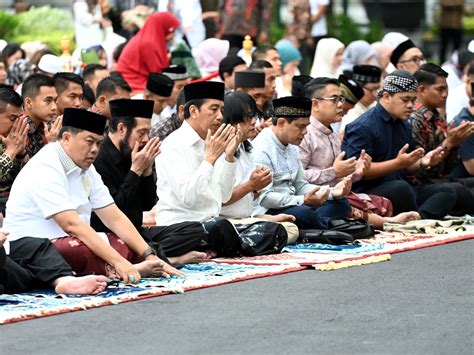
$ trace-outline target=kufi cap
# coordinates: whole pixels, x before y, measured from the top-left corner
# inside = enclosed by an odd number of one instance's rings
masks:
[[[364,95],[363,89],[358,83],[351,79],[350,79],[344,75],[340,75],[338,79],[339,80],[341,92],[348,102],[355,105]]]
[[[376,83],[380,82],[382,71],[379,67],[371,65],[355,65],[353,68],[352,80],[353,79],[360,82],[367,83]]]
[[[151,119],[153,114],[154,100],[132,99],[117,99],[109,102],[110,111],[112,117],[133,117],[146,118]]]
[[[265,73],[258,71],[251,71],[245,70],[247,71],[240,71],[235,73],[235,77],[234,84],[235,88],[265,88]]]
[[[387,76],[384,81],[382,91],[387,93],[394,94],[404,92],[410,92],[417,91],[418,87],[418,82],[414,75],[406,71],[402,70],[396,70]]]
[[[174,81],[177,80],[181,80],[189,78],[189,75],[185,66],[180,64],[178,65],[172,65],[163,69],[161,73]]]
[[[88,131],[99,135],[103,135],[106,127],[107,119],[105,116],[89,111],[81,109],[73,108],[65,108],[63,118],[62,127],[68,126]]]
[[[224,95],[225,87],[224,83],[218,82],[204,81],[199,82],[191,83],[184,87],[184,93],[186,102],[193,100],[202,99],[214,99],[224,101]]]
[[[395,66],[398,64],[400,57],[402,57],[405,52],[411,48],[413,48],[417,46],[409,39],[407,39],[407,40],[399,44],[393,51],[390,58],[391,63]]]
[[[273,100],[273,105],[275,117],[294,118],[307,117],[311,116],[311,112],[312,102],[311,100],[303,97],[289,96]]]
[[[62,59],[59,57],[55,55],[50,54],[46,54],[41,57],[41,58],[38,64],[38,69],[39,69],[43,72],[51,74],[55,74],[62,71],[63,63]]]
[[[229,55],[222,59],[219,64],[219,74],[223,79],[223,74],[225,73],[229,73],[233,72],[235,67],[238,65],[246,64],[246,62],[240,57],[236,55]]]
[[[170,97],[174,86],[174,81],[168,77],[162,74],[158,73],[149,73],[146,85],[146,89],[155,94],[164,97]]]
[[[297,75],[299,76],[294,76],[292,79],[292,88],[291,92],[292,96],[299,96],[304,97],[305,95],[304,88],[305,90],[305,85],[310,82],[313,78],[311,76],[305,75]]]

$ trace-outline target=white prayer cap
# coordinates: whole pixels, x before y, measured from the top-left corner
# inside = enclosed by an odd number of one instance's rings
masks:
[[[55,74],[62,71],[63,63],[62,59],[60,57],[50,54],[46,54],[41,57],[41,58],[38,64],[38,69],[46,73],[53,74]]]
[[[0,39],[0,52],[3,51],[3,50],[7,45],[8,44],[7,41],[3,40],[5,39]]]
[[[468,49],[470,52],[474,52],[474,40],[471,40],[468,45]]]
[[[394,49],[400,44],[410,38],[399,32],[389,32],[383,37],[382,42],[382,43],[386,44]]]

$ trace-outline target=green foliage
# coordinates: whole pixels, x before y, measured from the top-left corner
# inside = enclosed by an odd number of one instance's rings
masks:
[[[359,28],[359,26],[353,19],[346,15],[342,14],[334,14],[329,17],[328,21],[328,25],[329,37],[334,37],[338,39],[346,45],[351,42],[359,39],[364,38]]]
[[[0,38],[8,41],[12,39],[13,33],[19,22],[17,17],[9,14],[4,11],[0,11]]]
[[[384,27],[382,22],[378,21],[373,21],[375,22],[370,23],[368,31],[365,35],[364,38],[367,42],[371,43],[379,41],[383,38],[384,34]]]

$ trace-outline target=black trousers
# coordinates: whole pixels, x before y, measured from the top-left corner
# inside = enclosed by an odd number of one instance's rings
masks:
[[[450,42],[454,45],[452,51],[459,49],[461,45],[463,37],[463,30],[461,29],[441,28],[440,31],[440,54],[439,52],[440,65],[444,63],[446,56],[447,49]]]
[[[10,242],[10,254],[7,256],[3,247],[0,248],[0,293],[16,293],[25,292],[37,288],[51,288],[51,283],[59,277],[72,276],[73,272],[71,268],[50,241],[49,239],[26,237]]]
[[[365,192],[369,194],[373,194],[385,197],[391,200],[394,208],[394,214],[411,211],[418,211],[423,219],[441,219],[452,211],[456,203],[457,195],[455,189],[447,184],[422,184],[418,186],[413,186],[403,180],[396,180],[387,182],[366,190]]]

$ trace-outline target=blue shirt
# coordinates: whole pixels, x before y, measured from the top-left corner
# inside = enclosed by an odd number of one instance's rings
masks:
[[[375,107],[369,110],[347,126],[341,149],[346,152],[346,158],[354,157],[358,158],[362,149],[371,156],[373,162],[382,162],[396,158],[400,149],[407,143],[410,145],[408,152],[414,149],[415,145],[412,137],[411,126],[409,122],[397,119],[394,120],[383,107],[379,102]],[[353,191],[358,192],[362,192],[375,187],[383,183],[391,181],[404,179],[406,175],[403,171],[396,171],[381,178],[369,180],[362,180],[354,184]]]
[[[469,160],[474,158],[474,135],[473,135],[460,145],[460,155],[461,161]],[[463,108],[457,116],[453,120],[457,126],[463,121],[467,121],[474,122],[474,117],[467,108]],[[467,171],[462,163],[455,168],[451,174],[452,176],[461,178],[464,177],[469,177],[471,176]]]

